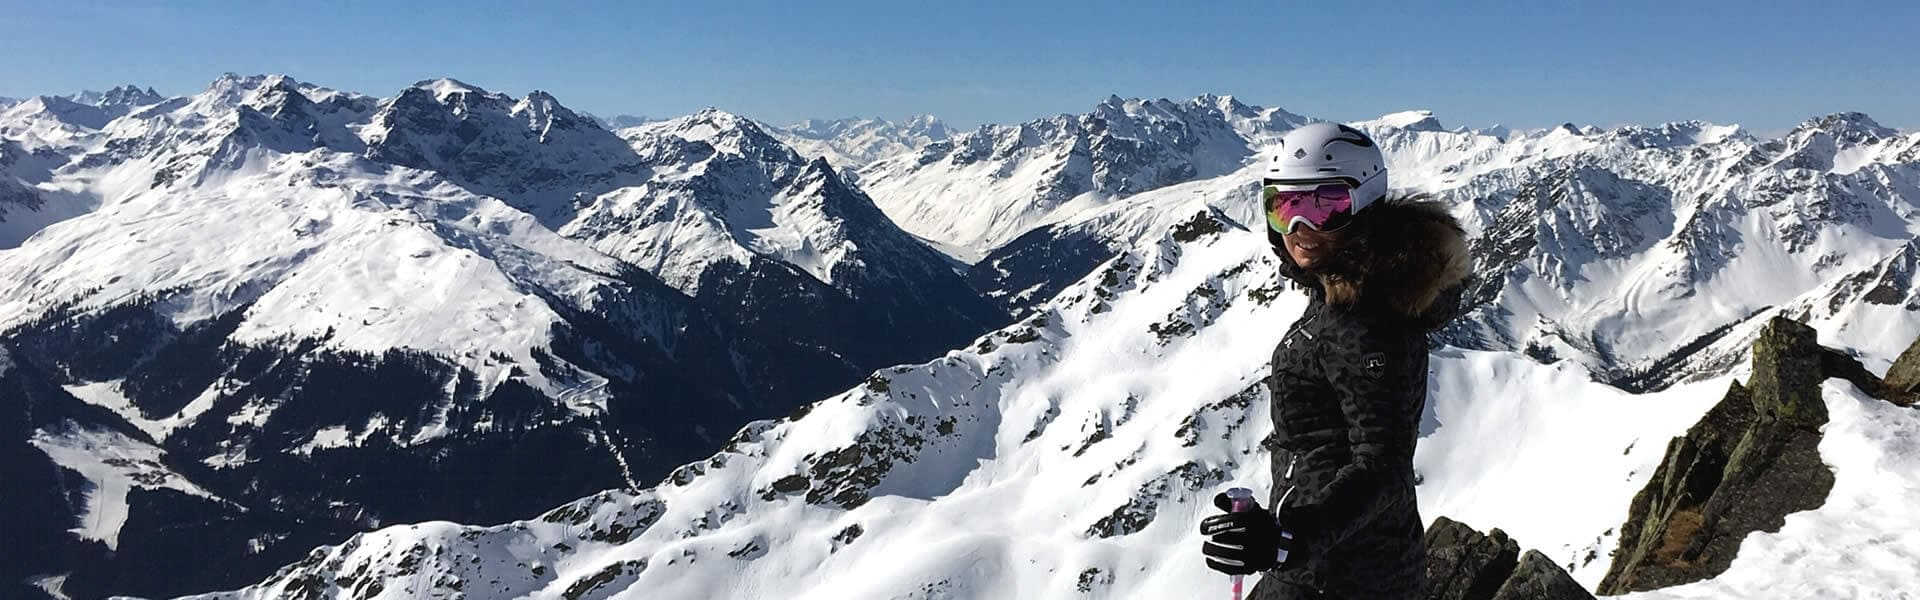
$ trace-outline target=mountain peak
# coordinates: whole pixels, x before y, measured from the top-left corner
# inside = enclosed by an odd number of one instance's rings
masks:
[[[1893,137],[1899,135],[1898,131],[1883,126],[1866,114],[1859,112],[1840,112],[1813,118],[1806,121],[1795,127],[1795,132],[1817,130],[1833,133],[1846,141],[1853,142],[1865,141],[1877,138]]]
[[[1665,123],[1656,127],[1632,125],[1620,127],[1610,131],[1609,135],[1642,148],[1670,147],[1716,143],[1727,139],[1745,135],[1738,125],[1716,125],[1699,119]]]
[[[1201,95],[1194,100],[1196,104],[1214,107],[1224,114],[1232,116],[1250,116],[1255,113],[1255,109],[1240,101],[1234,95],[1217,95],[1209,93]]]
[[[100,107],[75,101],[66,97],[58,96],[36,96],[4,110],[5,116],[17,118],[32,115],[42,115],[64,124],[92,129],[101,129],[116,115],[109,114]]]
[[[123,84],[102,92],[87,90],[69,97],[74,101],[84,104],[105,107],[133,107],[154,104],[165,99],[150,87],[144,88],[131,84]]]
[[[1365,123],[1377,125],[1382,127],[1416,131],[1446,131],[1431,110],[1420,109],[1404,111],[1388,114]]]
[[[482,88],[465,83],[456,79],[443,77],[434,79],[422,80],[415,83],[410,87],[430,91],[436,99],[444,102],[451,96],[458,94],[490,95],[490,93]]]
[[[210,114],[220,109],[228,109],[243,104],[257,104],[260,97],[278,92],[300,93],[300,88],[307,86],[283,74],[260,74],[243,76],[228,72],[212,82],[201,92],[193,97],[193,102],[199,106],[201,112]]]
[[[543,143],[552,131],[577,129],[585,127],[598,128],[598,124],[569,109],[547,92],[535,89],[512,108],[512,113],[523,116],[530,130],[539,132]]]
[[[714,138],[740,136],[757,139],[764,138],[768,141],[773,141],[770,135],[754,121],[714,107],[708,107],[688,116],[663,122],[665,126],[677,136],[690,141],[704,141],[711,142]]]

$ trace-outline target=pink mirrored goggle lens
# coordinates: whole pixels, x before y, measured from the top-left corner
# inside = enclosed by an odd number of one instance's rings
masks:
[[[1310,190],[1283,190],[1276,186],[1264,186],[1263,193],[1269,224],[1273,230],[1284,235],[1290,233],[1296,223],[1303,223],[1319,231],[1330,231],[1342,227],[1351,220],[1352,210],[1351,188],[1343,184],[1329,183]]]

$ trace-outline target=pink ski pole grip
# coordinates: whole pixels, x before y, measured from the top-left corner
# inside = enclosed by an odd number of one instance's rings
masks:
[[[1231,503],[1230,512],[1238,513],[1251,509],[1255,504],[1252,489],[1236,487],[1229,489],[1226,493]],[[1243,583],[1244,577],[1240,575],[1231,575],[1233,600],[1243,600]]]

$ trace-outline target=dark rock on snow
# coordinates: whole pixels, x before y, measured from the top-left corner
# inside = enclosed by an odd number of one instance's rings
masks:
[[[1467,525],[1443,516],[1437,518],[1426,532],[1427,560],[1422,600],[1591,600],[1593,596],[1577,583],[1559,566],[1538,552],[1529,550],[1522,555],[1519,544],[1498,528],[1484,534]]]
[[[1530,550],[1522,555],[1512,574],[1493,596],[1492,600],[1577,600],[1594,599],[1593,595],[1578,583],[1563,569],[1538,551]]]
[[[1889,369],[1883,383],[1884,398],[1899,405],[1912,406],[1916,400],[1920,400],[1920,339],[1918,339],[1901,354]]]
[[[1820,429],[1828,417],[1819,386],[1828,376],[1847,379],[1869,394],[1886,397],[1882,383],[1844,353],[1818,346],[1813,328],[1776,316],[1753,344],[1753,375],[1745,387],[1735,382],[1722,400],[1683,436],[1670,441],[1666,456],[1649,483],[1633,500],[1611,568],[1596,591],[1609,595],[1662,588],[1708,579],[1725,571],[1735,557],[1742,538],[1755,531],[1777,531],[1788,514],[1820,507],[1835,481],[1819,454]]]

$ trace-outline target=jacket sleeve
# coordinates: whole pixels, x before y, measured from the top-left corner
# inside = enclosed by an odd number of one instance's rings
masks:
[[[1337,470],[1328,484],[1301,500],[1301,510],[1313,520],[1308,542],[1315,548],[1337,546],[1392,507],[1409,500],[1388,492],[1388,486],[1397,471],[1395,461],[1409,460],[1405,446],[1414,438],[1417,419],[1409,417],[1408,402],[1425,397],[1424,364],[1414,353],[1425,353],[1425,335],[1366,334],[1355,347],[1324,357],[1328,377],[1344,416],[1351,460]]]

